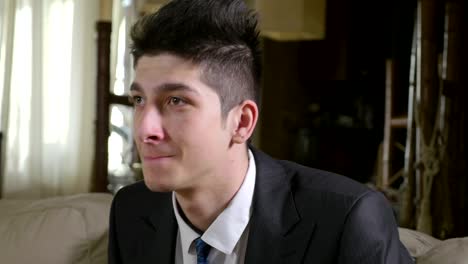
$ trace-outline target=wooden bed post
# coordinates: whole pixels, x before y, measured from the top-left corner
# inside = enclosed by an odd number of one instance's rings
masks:
[[[103,21],[98,21],[96,25],[97,35],[97,58],[97,93],[96,102],[97,112],[95,128],[96,129],[95,146],[94,172],[92,184],[92,192],[107,192],[108,178],[108,148],[109,126],[109,120],[110,112],[109,108],[110,90],[110,53],[111,31],[111,22]]]

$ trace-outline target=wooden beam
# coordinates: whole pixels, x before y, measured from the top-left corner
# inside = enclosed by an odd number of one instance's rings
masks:
[[[416,206],[415,205],[417,197],[417,184],[415,170],[414,166],[415,162],[416,131],[414,119],[414,108],[416,84],[417,63],[418,29],[419,27],[418,10],[417,8],[414,23],[412,46],[410,61],[409,87],[408,94],[407,132],[406,135],[404,167],[403,175],[405,180],[403,184],[403,190],[401,207],[399,225],[406,228],[415,229]]]
[[[389,186],[389,179],[392,174],[391,161],[392,163],[392,141],[393,139],[391,121],[392,119],[393,109],[394,73],[395,75],[394,65],[394,61],[389,58],[386,62],[386,74],[385,97],[385,109],[384,130],[384,134],[382,154],[382,171],[381,178],[377,182],[378,187],[385,189]]]
[[[438,43],[437,34],[437,26],[436,22],[438,21],[437,4],[437,0],[422,0],[421,3],[421,85],[420,118],[423,135],[423,139],[427,144],[430,142],[434,126],[437,109],[438,95],[439,91],[438,86],[439,82],[438,65],[438,56],[439,58],[437,43]]]
[[[108,178],[108,148],[109,126],[109,120],[110,112],[109,108],[110,98],[110,57],[111,23],[101,21],[96,23],[97,35],[97,96],[96,101],[97,105],[96,128],[95,146],[94,173],[92,188],[92,192],[107,192]]]
[[[463,127],[466,122],[465,100],[462,82],[462,76],[467,72],[467,66],[466,62],[461,55],[466,46],[463,45],[463,35],[468,33],[463,31],[465,26],[462,20],[467,15],[462,2],[457,0],[447,0],[445,4],[445,32],[442,74],[444,87],[443,98],[445,102],[442,109],[441,124],[441,129],[444,140],[445,154],[442,161],[440,177],[439,183],[435,187],[433,199],[435,204],[434,213],[438,218],[434,225],[435,232],[437,236],[444,239],[452,237],[459,237],[466,236],[468,231],[466,227],[466,204],[463,202],[467,199],[466,176],[466,161],[464,155],[466,128]]]
[[[401,116],[397,117],[393,117],[390,122],[392,128],[407,128],[407,126],[408,118],[405,116]]]
[[[421,134],[421,149],[422,153],[421,157],[422,161],[421,174],[423,192],[417,226],[417,230],[433,235],[432,189],[434,180],[439,172],[430,167],[429,162],[438,162],[438,160],[428,160],[428,156],[430,148],[435,148],[434,143],[436,116],[438,110],[439,92],[439,80],[438,63],[439,61],[437,32],[439,19],[438,6],[441,0],[421,0],[421,51],[420,64],[421,68],[420,77],[420,97],[419,106],[417,110],[419,127]]]
[[[132,105],[129,100],[128,96],[124,96],[116,95],[112,93],[110,95],[109,103],[112,104],[117,104],[129,106],[133,106]]]

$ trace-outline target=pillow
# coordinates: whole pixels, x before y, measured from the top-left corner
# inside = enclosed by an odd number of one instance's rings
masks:
[[[417,263],[420,264],[468,264],[468,236],[463,238],[456,238],[450,239],[443,241],[434,247],[423,255],[417,258]]]
[[[436,245],[442,242],[441,241],[426,234],[421,232],[404,228],[398,228],[400,240],[407,249],[412,257],[418,257],[424,254],[431,249]]]
[[[0,263],[11,263],[20,264],[24,263],[51,264],[78,263],[76,264],[107,263],[106,251],[109,212],[112,196],[109,194],[81,194],[67,197],[60,197],[38,200],[0,200]]]

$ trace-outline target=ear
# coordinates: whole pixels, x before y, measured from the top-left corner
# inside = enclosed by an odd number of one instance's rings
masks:
[[[246,100],[235,108],[235,123],[233,129],[232,139],[232,143],[240,144],[245,143],[249,139],[253,132],[257,122],[258,118],[258,109],[257,105],[254,101],[250,100]]]

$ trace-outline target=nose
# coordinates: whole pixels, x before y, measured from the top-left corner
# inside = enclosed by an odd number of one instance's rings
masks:
[[[141,142],[147,144],[156,144],[160,142],[164,139],[165,135],[162,123],[162,118],[160,113],[156,107],[144,109],[140,112],[135,112],[134,125],[134,134],[137,138],[135,139]]]

